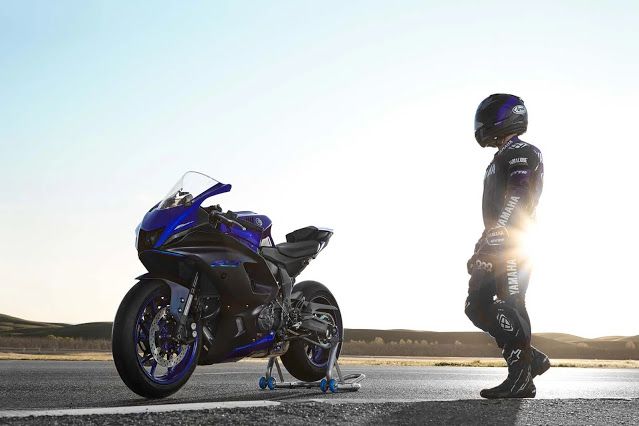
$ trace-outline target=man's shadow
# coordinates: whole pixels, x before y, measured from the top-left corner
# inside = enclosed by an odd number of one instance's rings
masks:
[[[524,399],[499,399],[489,400],[484,399],[480,400],[430,401],[403,403],[386,403],[387,409],[380,415],[366,419],[365,424],[412,424],[416,425],[429,424],[445,425],[452,424],[474,424],[489,425],[493,424],[508,425],[513,425],[517,423]]]

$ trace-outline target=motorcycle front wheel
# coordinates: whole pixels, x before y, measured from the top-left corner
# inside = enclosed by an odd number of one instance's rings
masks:
[[[170,298],[170,289],[164,282],[157,280],[142,280],[129,290],[120,305],[113,324],[112,343],[112,350],[115,366],[123,382],[134,392],[146,398],[163,398],[176,392],[186,383],[196,367],[201,347],[201,324],[195,326],[196,338],[189,344],[180,343],[174,339],[177,325],[169,311]]]

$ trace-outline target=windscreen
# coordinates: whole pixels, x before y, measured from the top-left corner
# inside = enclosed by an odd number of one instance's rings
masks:
[[[193,199],[207,190],[220,182],[202,173],[190,171],[185,173],[164,198],[160,202],[157,209],[168,209],[176,207],[189,205]]]

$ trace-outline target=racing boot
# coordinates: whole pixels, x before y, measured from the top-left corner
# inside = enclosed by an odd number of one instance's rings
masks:
[[[531,346],[532,356],[531,373],[532,379],[539,375],[541,375],[549,369],[551,365],[548,356],[533,346]]]
[[[495,387],[487,389],[483,389],[480,393],[481,397],[489,399],[504,398],[534,398],[536,394],[536,389],[532,379],[531,369],[532,359],[532,351],[530,348],[522,349],[506,348],[502,351],[508,366],[508,376],[505,381]]]

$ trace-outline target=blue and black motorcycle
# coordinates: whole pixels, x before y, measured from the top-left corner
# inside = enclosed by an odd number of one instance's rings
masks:
[[[137,230],[136,246],[139,258],[148,271],[129,291],[121,302],[113,324],[112,352],[117,371],[126,385],[137,394],[151,398],[165,397],[179,390],[187,381],[198,364],[205,365],[238,360],[245,357],[270,358],[268,374],[260,380],[260,387],[274,388],[275,378],[269,375],[274,361],[279,356],[290,374],[304,382],[321,381],[322,390],[326,391],[332,370],[340,351],[343,328],[339,307],[333,295],[324,285],[313,281],[295,282],[295,278],[327,244],[332,235],[331,230],[310,226],[288,233],[285,243],[274,244],[271,234],[271,220],[266,216],[247,211],[223,212],[219,205],[203,207],[203,202],[213,196],[230,191],[231,185],[221,183],[201,173],[187,172],[164,199],[147,212]]]

